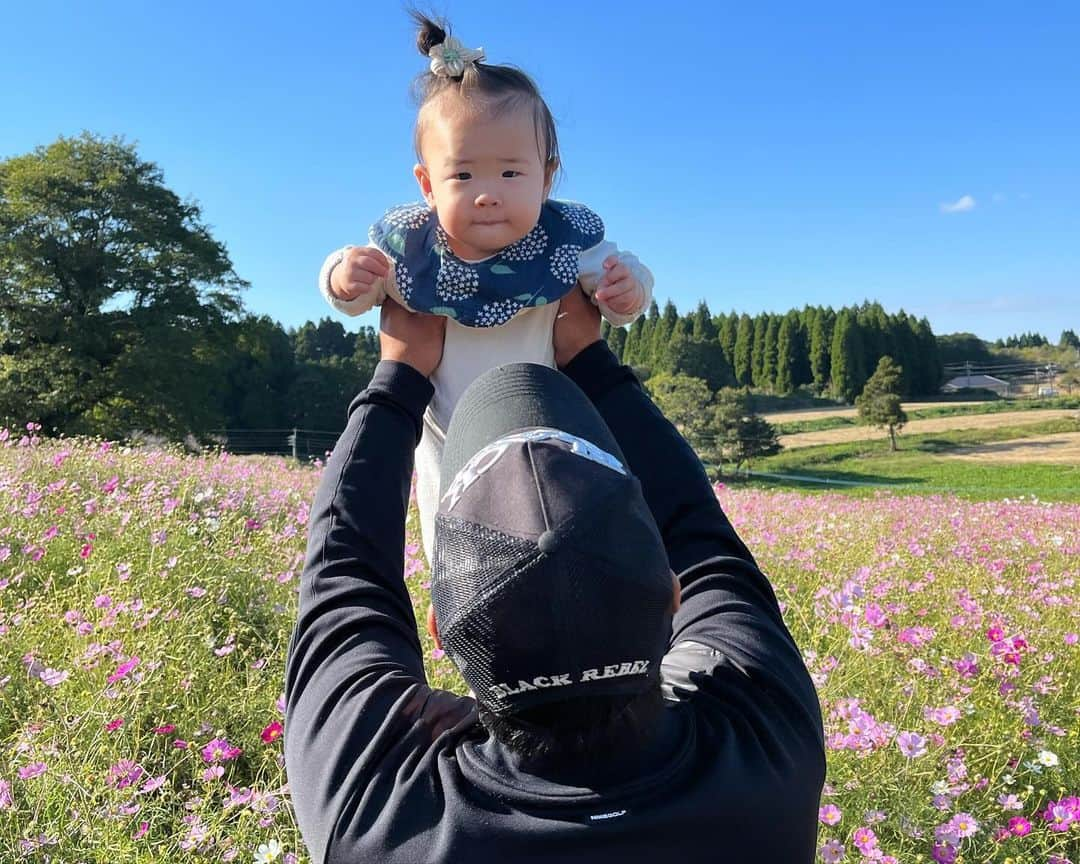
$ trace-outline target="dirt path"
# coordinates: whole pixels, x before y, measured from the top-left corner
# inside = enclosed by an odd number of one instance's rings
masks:
[[[1077,410],[1051,409],[1008,412],[977,415],[960,415],[911,421],[903,429],[901,434],[921,434],[963,429],[978,429],[1031,424],[1065,418],[1076,418],[1078,414]],[[885,437],[886,432],[867,426],[851,426],[828,430],[780,436],[781,445],[789,449],[818,445],[840,443]]]
[[[971,461],[986,461],[1015,463],[1022,462],[1031,462],[1061,464],[1080,466],[1080,432],[1054,434],[967,447],[945,454],[946,458],[961,459]]]
[[[854,407],[838,406],[834,408],[773,412],[762,415],[770,424],[808,421],[834,417],[854,417],[857,411]],[[973,402],[911,402],[903,404],[904,411],[909,412],[931,408],[975,405],[984,404],[976,401]]]

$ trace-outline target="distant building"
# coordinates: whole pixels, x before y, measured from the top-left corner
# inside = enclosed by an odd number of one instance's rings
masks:
[[[942,392],[952,393],[967,389],[981,389],[994,391],[1002,396],[1008,396],[1010,391],[1009,382],[995,377],[983,374],[972,374],[970,375],[963,375],[953,378],[942,387]]]

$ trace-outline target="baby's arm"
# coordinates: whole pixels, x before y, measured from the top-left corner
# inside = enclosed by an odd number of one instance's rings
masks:
[[[604,241],[582,252],[579,258],[579,282],[585,292],[599,308],[604,318],[614,326],[622,326],[635,320],[645,309],[651,300],[654,281],[651,271],[631,253],[619,250],[611,241]]]
[[[319,281],[320,291],[328,302],[336,309],[351,316],[359,315],[382,303],[387,295],[387,290],[393,278],[389,263],[383,253],[374,247],[347,246],[330,254],[325,261],[320,271]]]

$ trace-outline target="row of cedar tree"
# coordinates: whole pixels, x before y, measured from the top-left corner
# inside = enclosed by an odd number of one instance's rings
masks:
[[[838,310],[809,306],[782,314],[762,313],[755,316],[736,313],[713,315],[704,301],[692,313],[680,316],[671,301],[660,311],[654,302],[647,313],[626,329],[604,328],[606,339],[623,362],[636,367],[643,378],[658,373],[684,374],[705,380],[712,391],[727,386],[749,387],[783,396],[805,386],[817,394],[852,402],[884,356],[889,356],[902,367],[902,395],[906,397],[935,395],[941,387],[943,372],[937,341],[926,318],[918,319],[905,313],[889,314],[876,302]]]
[[[289,330],[267,317],[246,313],[240,296],[247,283],[236,273],[224,245],[213,237],[196,203],[182,200],[166,186],[160,168],[140,158],[132,144],[85,133],[0,161],[0,425],[40,422],[46,431],[124,438],[139,430],[177,437],[216,430],[289,429],[336,432],[343,428],[347,401],[367,383],[378,357],[378,335],[369,327],[352,334],[330,318]],[[889,315],[876,303],[835,311],[810,307],[780,315],[712,315],[704,303],[684,317],[669,302],[661,312],[655,305],[629,328],[605,333],[616,352],[644,378],[665,373],[702,379],[710,392],[736,384],[783,395],[803,386],[851,402],[885,354],[902,365],[904,396],[935,393],[943,376],[936,341],[927,322],[902,314]],[[322,304],[313,284],[303,291],[313,308]]]

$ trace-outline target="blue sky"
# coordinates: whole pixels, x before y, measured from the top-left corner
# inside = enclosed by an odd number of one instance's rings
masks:
[[[713,310],[783,310],[808,303],[840,306],[870,299],[929,318],[936,332],[972,331],[989,340],[1033,328],[1056,340],[1063,327],[1080,327],[1080,3],[764,3],[748,4],[455,0],[436,5],[467,44],[484,46],[491,62],[514,62],[538,79],[559,124],[565,173],[556,194],[587,202],[604,217],[610,238],[648,262],[657,277],[656,295],[686,310],[705,297]],[[171,189],[198,201],[217,238],[226,243],[238,273],[252,283],[245,305],[291,326],[332,313],[316,293],[315,276],[325,253],[347,242],[364,242],[367,225],[389,205],[414,199],[410,81],[423,67],[404,8],[396,3],[83,2],[5,2],[0,75],[0,159],[85,129],[137,142],[141,156],[159,164]]]

